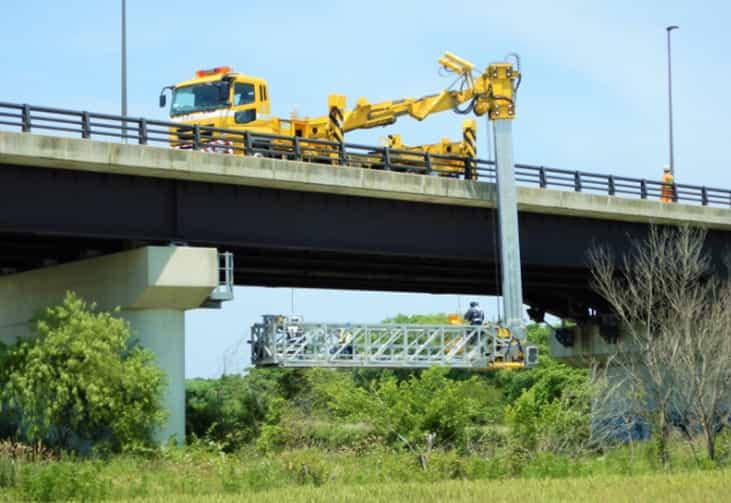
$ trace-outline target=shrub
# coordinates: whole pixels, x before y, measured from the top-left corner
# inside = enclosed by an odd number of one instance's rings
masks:
[[[261,433],[256,442],[256,446],[259,451],[263,453],[269,453],[278,452],[284,448],[287,443],[287,432],[281,425],[264,425],[262,428]]]
[[[315,448],[332,451],[337,450],[349,450],[357,452],[365,452],[381,440],[374,432],[372,427],[364,423],[345,423],[323,420],[298,417],[284,417],[278,425],[265,425],[262,429],[262,434],[256,443],[261,452],[269,452],[278,450],[282,448],[294,449]]]
[[[330,380],[323,380],[312,384],[328,397],[328,406],[335,415],[356,421],[371,423],[375,433],[391,445],[415,451],[427,450],[431,447],[463,446],[467,444],[469,430],[479,413],[478,403],[469,392],[474,383],[474,378],[466,381],[455,381],[448,378],[446,369],[434,367],[412,376],[407,380],[399,382],[395,377],[388,376],[381,380],[372,382],[368,389],[354,386],[333,386]]]
[[[21,474],[21,491],[25,498],[31,501],[44,502],[49,502],[75,500],[85,502],[101,501],[107,498],[111,492],[111,482],[98,476],[98,466],[93,463],[75,463],[68,460],[45,465],[24,465]]]
[[[11,348],[4,358],[6,366],[3,371],[6,385],[0,397],[0,404],[10,404],[12,412],[23,418],[23,434],[31,443],[42,442],[47,445],[68,449],[87,443],[108,441],[117,448],[135,440],[145,439],[163,419],[161,401],[164,373],[153,364],[154,354],[131,343],[129,323],[108,313],[96,312],[94,303],[90,305],[70,291],[60,305],[48,307],[33,320],[32,326],[38,337],[22,339]]]
[[[17,466],[15,460],[0,454],[0,489],[15,487],[17,476]]]
[[[571,374],[566,375],[563,368],[556,368],[545,371],[538,381],[511,404],[506,407],[506,422],[510,429],[510,437],[515,444],[529,451],[541,450],[559,454],[576,454],[587,445],[591,431],[591,385],[585,378],[581,379]],[[556,386],[561,382],[561,388]]]
[[[219,379],[213,380],[198,379],[186,381],[186,428],[189,434],[196,437],[221,442],[227,450],[232,450],[251,440],[258,434],[260,421],[262,421],[266,413],[265,401],[266,397],[263,393],[259,394],[252,390],[249,382],[243,376],[224,376]]]
[[[283,460],[286,464],[288,470],[298,484],[320,486],[327,482],[330,475],[327,463],[322,453],[314,450],[304,450],[302,451],[292,451],[283,454]]]

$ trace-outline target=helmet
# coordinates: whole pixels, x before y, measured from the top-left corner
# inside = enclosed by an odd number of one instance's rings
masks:
[[[475,301],[471,301],[470,303],[470,307],[478,307],[479,305],[479,303]]]
[[[666,164],[663,169],[665,170],[663,171],[669,172],[670,170],[670,166]]]

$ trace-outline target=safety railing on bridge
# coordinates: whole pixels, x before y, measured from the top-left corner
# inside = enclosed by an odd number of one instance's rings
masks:
[[[173,122],[72,110],[0,102],[0,129],[17,129],[24,132],[50,132],[54,134],[92,139],[112,139],[147,145],[156,145],[214,153],[248,155],[357,167],[435,175],[490,182],[496,181],[494,161],[347,143],[340,143],[323,140],[184,124]],[[665,184],[660,181],[522,164],[515,164],[515,180],[519,185],[625,197],[671,201],[708,206],[731,207],[731,190],[686,184]]]

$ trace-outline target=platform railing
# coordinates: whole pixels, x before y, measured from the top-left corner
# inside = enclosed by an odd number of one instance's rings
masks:
[[[171,148],[223,154],[248,155],[345,166],[434,175],[488,182],[495,182],[495,167],[493,161],[396,149],[297,137],[184,124],[174,122],[20,104],[0,102],[0,129],[16,129],[27,133],[40,132],[90,139],[115,140]],[[731,207],[731,190],[690,184],[666,184],[661,181],[522,164],[516,164],[514,174],[518,185],[605,195],[721,207]]]
[[[254,324],[251,330],[252,364],[259,367],[327,367],[422,368],[437,366],[470,369],[513,368],[531,367],[538,362],[537,348],[530,345],[525,346],[498,326],[362,324],[336,323],[304,323],[300,321],[291,321],[282,316],[266,315],[263,323]]]

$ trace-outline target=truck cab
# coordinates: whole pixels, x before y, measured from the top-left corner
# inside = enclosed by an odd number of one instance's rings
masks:
[[[264,133],[268,121],[261,117],[270,114],[270,106],[267,83],[262,79],[232,72],[231,68],[226,66],[197,71],[195,78],[170,87],[172,95],[169,113],[171,120],[189,125],[199,125],[219,128],[242,129],[257,131],[258,125]],[[161,94],[160,105],[165,106],[165,96]]]

